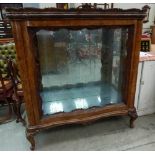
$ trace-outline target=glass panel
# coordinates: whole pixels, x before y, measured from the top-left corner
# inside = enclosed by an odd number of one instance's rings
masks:
[[[127,54],[126,49],[126,44],[128,36],[128,32],[126,28],[101,28],[99,29],[89,29],[71,30],[65,29],[53,30],[47,30],[43,29],[38,31],[36,34],[38,45],[38,49],[40,64],[41,83],[40,90],[40,95],[42,99],[42,107],[44,115],[51,114],[55,114],[61,112],[69,112],[73,111],[77,109],[86,109],[94,107],[102,107],[107,105],[112,104],[122,103],[122,84],[123,74],[124,60]]]

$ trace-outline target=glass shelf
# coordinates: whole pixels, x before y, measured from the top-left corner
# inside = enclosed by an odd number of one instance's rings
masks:
[[[61,112],[71,112],[77,109],[87,109],[93,107],[101,107],[112,104],[116,104],[121,102],[121,95],[120,93],[116,91],[114,87],[107,84],[89,84],[85,85],[81,86],[83,87],[64,88],[57,90],[47,90],[40,94],[44,102],[43,107],[43,109],[44,115],[51,114],[53,114]]]

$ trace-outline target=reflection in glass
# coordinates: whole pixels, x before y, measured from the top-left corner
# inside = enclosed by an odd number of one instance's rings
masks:
[[[40,93],[42,100],[42,107],[44,115],[49,114],[53,114],[61,112],[69,112],[73,111],[77,109],[87,109],[93,107],[101,107],[111,104],[116,104],[122,102],[122,85],[124,60],[126,56],[127,29],[123,28],[112,29],[108,28],[90,29],[71,30],[65,29],[53,30],[40,30],[36,33],[38,44],[38,52],[39,56],[40,68],[41,80]]]

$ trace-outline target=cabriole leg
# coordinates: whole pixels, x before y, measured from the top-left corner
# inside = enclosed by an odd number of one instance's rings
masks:
[[[135,127],[134,122],[138,117],[137,113],[135,108],[132,110],[128,112],[130,113],[128,113],[130,117],[130,128],[134,128]]]
[[[36,133],[26,130],[26,135],[27,139],[30,143],[31,145],[30,150],[35,150],[35,143],[34,134]]]

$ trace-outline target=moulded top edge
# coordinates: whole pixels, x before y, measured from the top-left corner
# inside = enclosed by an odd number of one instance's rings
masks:
[[[66,9],[50,8],[46,8],[42,9],[38,8],[6,8],[6,16],[11,19],[17,19],[30,18],[47,17],[56,17],[63,18],[65,17],[70,18],[75,17],[73,18],[84,17],[105,17],[109,18],[116,17],[116,16],[126,18],[130,17],[137,18],[141,18],[143,19],[146,15],[146,10],[134,9],[136,8],[128,9],[122,9],[118,8],[108,9],[94,8],[96,9],[89,8],[91,9],[77,8],[73,8],[65,10]]]

